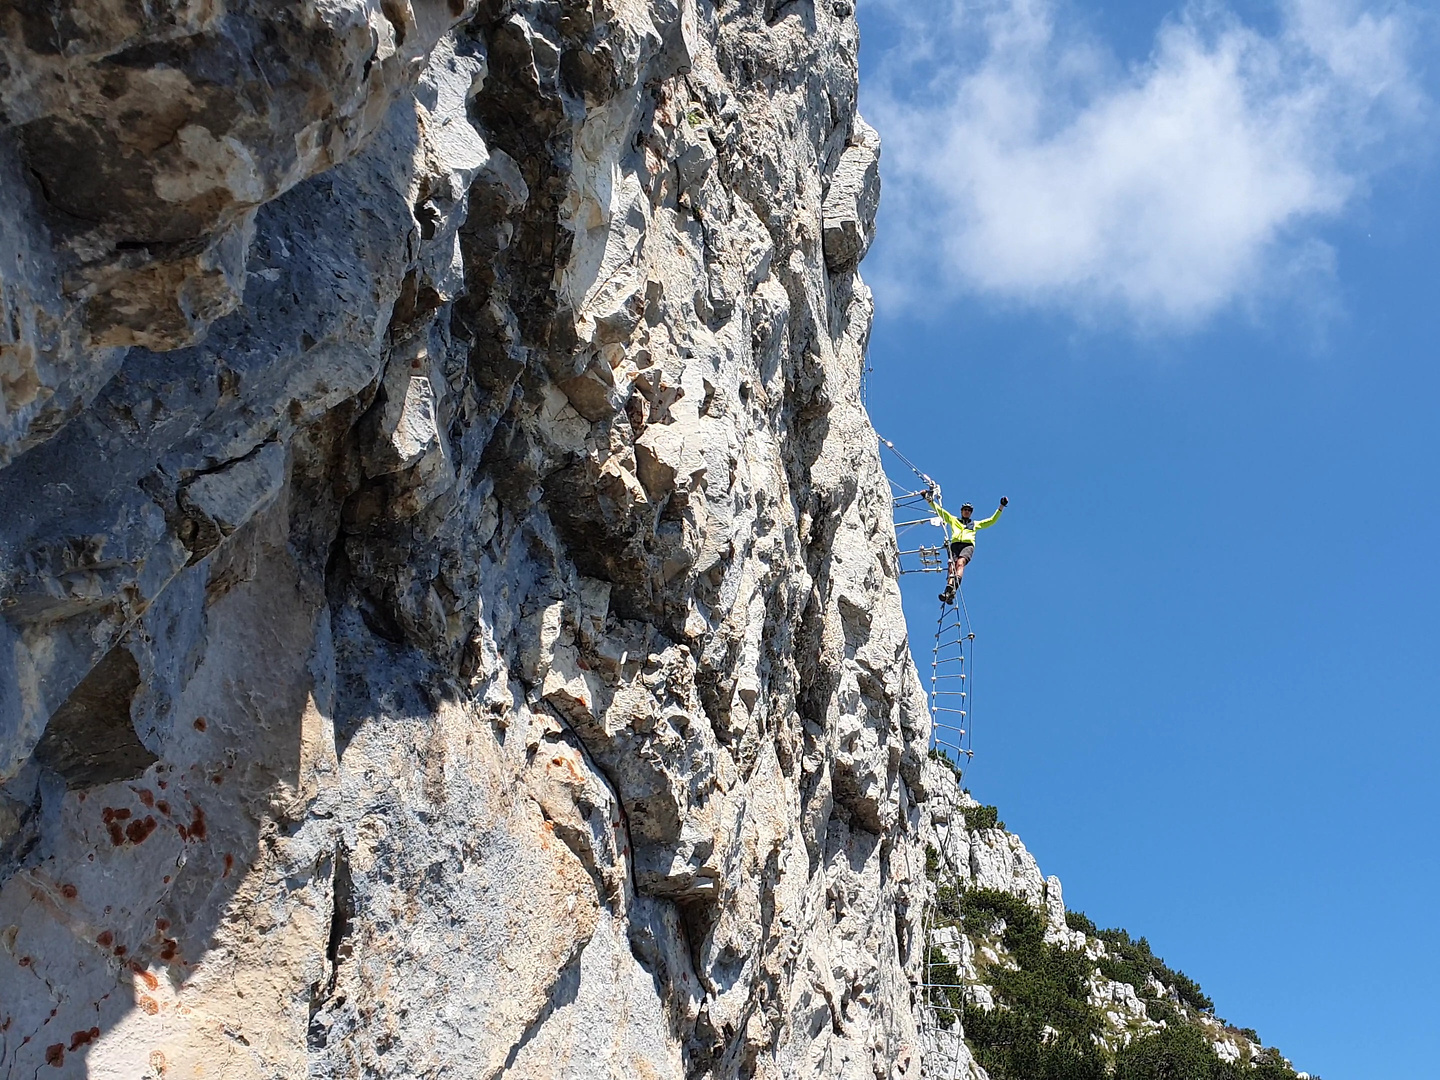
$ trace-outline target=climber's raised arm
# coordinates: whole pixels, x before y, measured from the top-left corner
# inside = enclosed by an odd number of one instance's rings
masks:
[[[986,528],[995,523],[1001,516],[1005,508],[1008,504],[1008,497],[1001,497],[999,508],[988,518],[974,522],[974,528],[978,530]]]
[[[948,529],[948,534],[952,539],[960,537],[963,528],[962,522],[936,502],[931,501],[930,505],[946,525]]]

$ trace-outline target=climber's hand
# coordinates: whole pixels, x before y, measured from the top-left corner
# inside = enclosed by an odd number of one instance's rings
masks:
[[[1008,497],[1001,497],[999,504],[1002,509],[1008,505]]]

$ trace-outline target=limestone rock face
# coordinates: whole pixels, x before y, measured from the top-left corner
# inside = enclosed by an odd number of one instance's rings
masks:
[[[889,498],[858,387],[872,304],[855,268],[873,231],[878,140],[855,114],[857,33],[849,3],[353,0],[291,4],[11,4],[0,18],[0,1058],[0,1077],[918,1077],[915,1002],[924,878],[918,793],[928,724],[900,613]],[[1030,884],[1011,853],[984,862],[984,873]]]

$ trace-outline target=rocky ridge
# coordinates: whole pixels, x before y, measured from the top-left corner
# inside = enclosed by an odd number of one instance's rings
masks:
[[[1216,1016],[1212,1004],[1195,983],[1154,957],[1144,939],[1133,943],[1123,931],[1101,931],[1083,914],[1067,910],[1059,877],[1044,875],[1026,846],[963,788],[950,762],[933,751],[924,768],[923,787],[928,791],[927,876],[931,884],[933,909],[927,925],[928,982],[964,989],[929,989],[931,1030],[927,1050],[928,1074],[975,1080],[1013,1077],[1016,1064],[1067,1078],[1115,1076],[1131,1080],[1175,1075],[1174,1062],[1187,1061],[1191,1079],[1253,1076],[1258,1080],[1310,1080],[1307,1073],[1296,1073],[1276,1049],[1263,1046],[1254,1032],[1234,1027]],[[1019,1053],[989,1047],[990,1021],[1006,1014],[1024,1019],[1004,1031],[1005,1040],[1020,1047]],[[1037,973],[1053,982],[1042,993],[1006,975]],[[1097,1054],[1060,1053],[1069,1037],[1092,1044]],[[1024,941],[1014,932],[1022,920],[1032,922],[1034,941]],[[1194,1043],[1171,1044],[1178,1031],[1198,1034]],[[1078,983],[1064,1002],[1066,973]],[[1139,1052],[1148,1036],[1155,1053],[1147,1057]],[[1051,1026],[1063,1017],[1074,1025],[1064,1030]]]
[[[872,305],[856,269],[873,231],[879,140],[855,113],[857,33],[849,1],[330,0],[292,5],[78,2],[7,6],[0,23],[0,782],[0,1076],[916,1077],[920,1069],[912,987],[919,977],[925,712],[900,613],[888,495],[858,388]]]

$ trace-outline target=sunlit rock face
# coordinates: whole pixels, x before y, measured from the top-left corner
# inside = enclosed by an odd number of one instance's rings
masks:
[[[541,2],[112,3],[12,4],[0,17],[0,1045],[0,1076],[918,1077],[914,999],[924,878],[918,799],[927,722],[900,615],[888,496],[858,389],[872,303],[855,270],[873,234],[878,140],[855,114],[857,32],[849,3]]]

